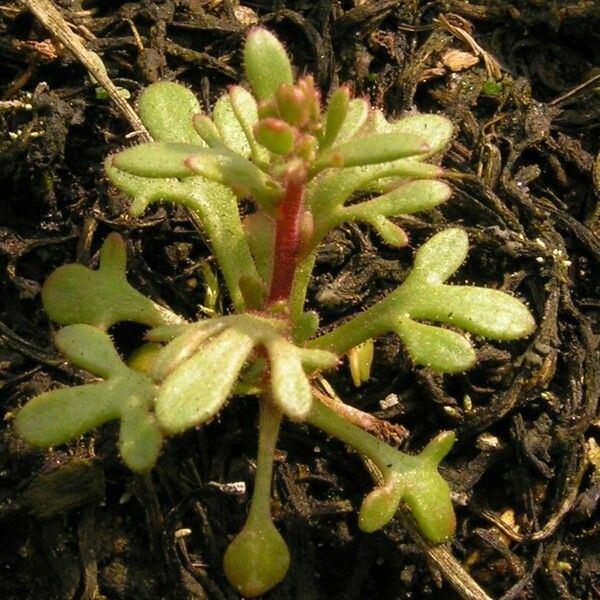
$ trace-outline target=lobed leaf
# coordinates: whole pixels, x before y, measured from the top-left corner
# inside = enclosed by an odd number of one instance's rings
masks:
[[[110,420],[121,419],[120,440],[120,449],[123,460],[134,472],[146,472],[155,464],[162,442],[162,435],[150,411],[155,393],[155,389],[150,378],[127,367],[118,356],[108,335],[94,327],[82,324],[65,327],[57,336],[59,348],[72,362],[106,378],[104,382],[54,390],[40,395],[29,401],[18,413],[15,419],[15,428],[18,434],[30,444],[41,447],[48,447],[65,443]]]
[[[159,142],[192,144],[198,146],[205,145],[192,125],[192,117],[201,110],[197,98],[189,89],[178,83],[163,81],[149,85],[142,93],[138,101],[138,114],[153,138]]]
[[[178,322],[182,319],[166,309],[154,303],[129,285],[125,277],[125,249],[123,240],[118,234],[114,233],[108,236],[102,246],[99,269],[95,271],[78,264],[70,264],[59,268],[48,277],[42,288],[42,301],[45,309],[50,318],[63,325],[82,323],[93,325],[101,329],[107,329],[119,321],[133,321],[152,326]]]

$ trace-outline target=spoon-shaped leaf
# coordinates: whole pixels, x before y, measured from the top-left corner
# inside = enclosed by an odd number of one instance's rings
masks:
[[[380,214],[384,216],[394,216],[428,210],[444,202],[450,198],[452,190],[446,183],[436,180],[425,179],[405,183],[385,194],[375,198],[347,207],[344,213],[350,217],[355,215],[359,218],[364,218],[363,215],[372,214]]]
[[[321,151],[331,146],[339,136],[350,109],[350,90],[346,87],[339,87],[331,96],[328,103],[325,118],[325,124],[324,131],[319,144],[319,148]],[[361,119],[354,117],[358,123]],[[360,108],[364,108],[364,103]]]
[[[273,96],[281,84],[293,84],[293,76],[291,63],[283,46],[276,37],[265,29],[256,27],[248,35],[244,49],[244,65],[247,78],[258,100],[268,100]]]
[[[429,367],[436,371],[449,373],[462,372],[472,367],[476,359],[475,351],[467,338],[453,331],[429,325],[418,323],[408,318],[402,318],[398,323],[394,330],[402,340],[409,354],[415,363]]]
[[[439,152],[445,148],[451,140],[454,128],[451,121],[447,118],[440,115],[428,114],[423,114],[404,117],[398,121],[394,122],[390,124],[390,130],[401,136],[407,135],[416,136],[426,140],[430,147],[430,154]]]
[[[426,290],[420,300],[415,302],[410,312],[413,317],[433,320],[458,326],[470,332],[495,340],[515,340],[531,334],[535,328],[535,321],[525,304],[518,299],[498,290],[467,286],[445,286],[431,286]]]
[[[112,164],[117,168],[134,175],[153,178],[182,178],[194,175],[193,171],[187,166],[186,160],[203,149],[195,145],[183,143],[171,143],[155,142],[138,145],[120,152],[112,157]]]
[[[468,250],[468,236],[463,230],[456,228],[451,228],[438,233],[431,237],[416,253],[413,268],[408,280],[411,284],[414,281],[422,281],[432,284],[443,283],[459,268],[466,258]]]
[[[109,336],[98,328],[83,324],[75,324],[62,328],[55,336],[55,344],[62,354],[73,364],[105,379],[111,376],[122,375],[127,369],[116,350]]]
[[[229,328],[214,339],[209,341],[198,352],[172,372],[160,388],[156,401],[156,415],[161,428],[171,434],[177,433],[205,422],[216,414],[227,399],[243,365],[254,345],[252,337],[234,328]]]
[[[276,585],[285,577],[289,567],[290,557],[286,543],[270,519],[262,519],[259,525],[249,521],[231,543],[226,550],[223,561],[224,570],[228,579],[241,595],[245,597],[255,597],[263,594]]]
[[[412,156],[418,156],[430,152],[430,147],[426,140],[414,135],[398,135],[394,133],[380,133],[362,137],[353,138],[326,151],[319,157],[313,167],[313,173],[329,167],[350,167],[383,163]]]
[[[312,403],[312,395],[308,379],[295,346],[281,337],[276,337],[266,341],[265,346],[269,355],[271,370],[270,380],[273,398],[282,412],[292,420],[302,420],[308,413]]]
[[[138,114],[154,139],[159,142],[195,144],[201,146],[205,145],[193,128],[191,119],[193,115],[200,112],[200,107],[196,96],[188,89],[182,85],[172,82],[163,81],[152,84],[143,91],[138,101]]]

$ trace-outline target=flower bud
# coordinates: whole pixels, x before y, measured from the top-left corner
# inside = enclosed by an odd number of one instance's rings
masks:
[[[304,93],[298,86],[283,84],[278,89],[275,95],[280,116],[291,125],[301,127],[305,125],[308,120],[310,113],[310,106]]]
[[[254,129],[255,136],[258,142],[274,153],[280,155],[285,155],[290,153],[294,148],[296,134],[296,130],[283,120],[272,117],[268,117],[260,120]]]

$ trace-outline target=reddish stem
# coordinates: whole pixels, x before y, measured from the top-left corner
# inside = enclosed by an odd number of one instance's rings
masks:
[[[273,268],[267,303],[271,304],[278,301],[288,299],[290,295],[297,262],[300,239],[300,218],[305,187],[303,182],[291,179],[287,183],[284,196],[277,210],[275,226],[275,232]]]

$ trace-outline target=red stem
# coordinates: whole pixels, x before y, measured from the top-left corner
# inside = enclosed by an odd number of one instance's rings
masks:
[[[273,267],[272,276],[267,303],[271,304],[278,301],[289,299],[297,262],[300,239],[300,218],[305,187],[303,182],[288,179],[283,199],[278,207],[276,216]]]

